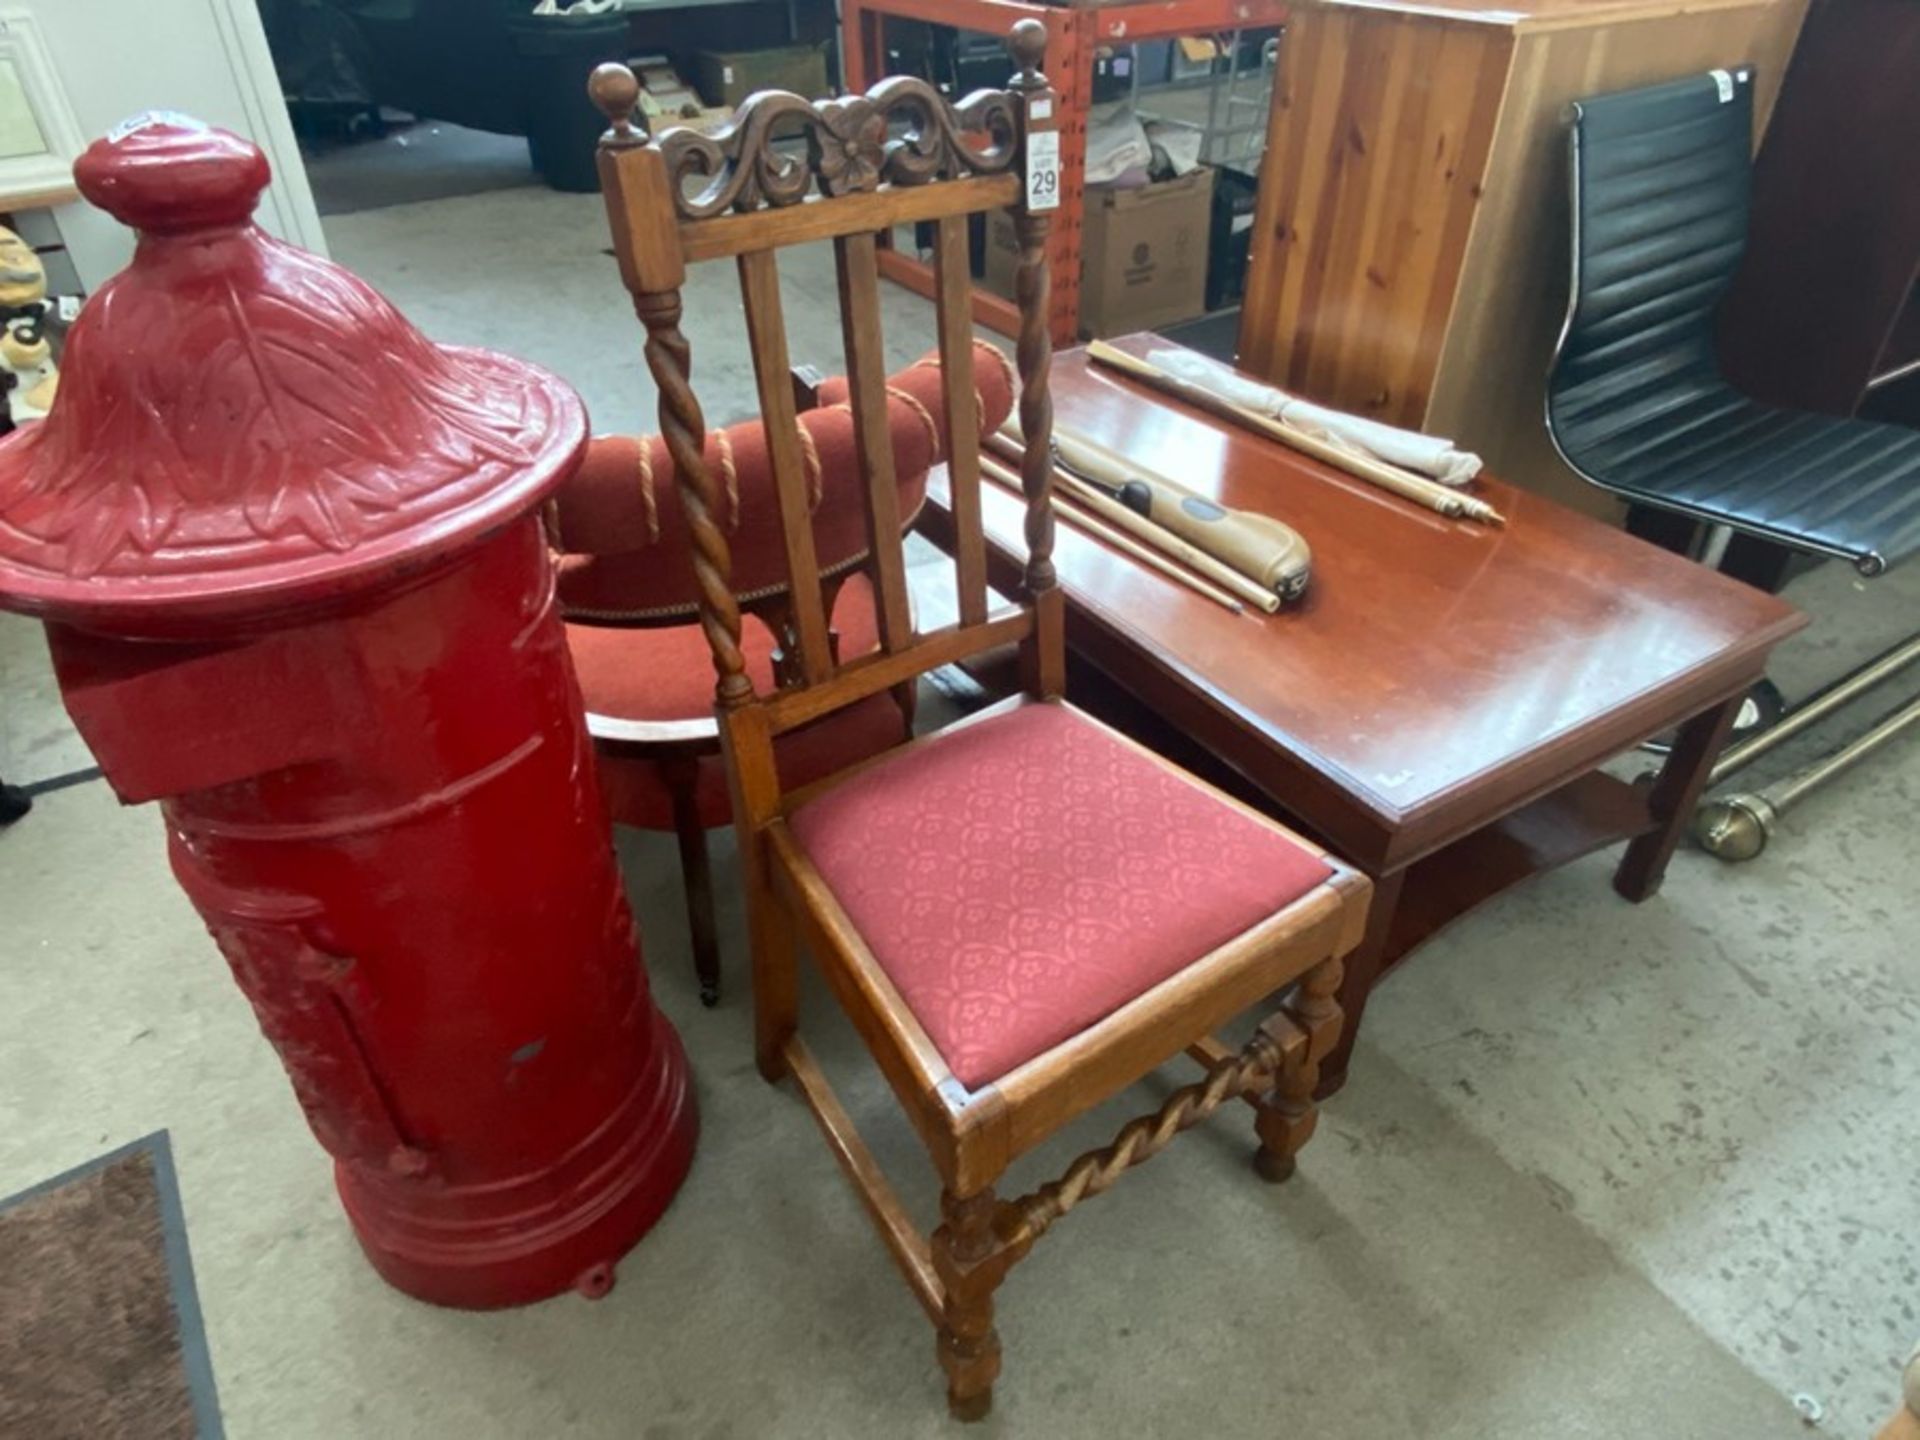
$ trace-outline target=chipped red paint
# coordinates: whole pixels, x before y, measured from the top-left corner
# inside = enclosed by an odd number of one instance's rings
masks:
[[[553,376],[498,354],[433,346],[369,287],[336,266],[268,237],[248,219],[270,175],[258,149],[232,135],[170,115],[131,122],[87,151],[75,171],[86,198],[143,232],[134,264],[93,297],[70,334],[58,400],[47,420],[0,440],[0,605],[44,616],[67,707],[123,802],[160,801],[172,864],[283,1061],[363,1246],[382,1275],[408,1293],[446,1305],[497,1306],[610,1287],[615,1262],[662,1213],[689,1167],[697,1126],[680,1041],[652,1003],[604,820],[537,509],[579,463],[587,427],[578,397]]]

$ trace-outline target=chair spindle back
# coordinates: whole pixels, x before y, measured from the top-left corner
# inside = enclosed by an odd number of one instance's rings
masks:
[[[1064,679],[1062,611],[1052,561],[1047,236],[1057,192],[1047,190],[1057,105],[1040,67],[1046,28],[1031,18],[1015,25],[1008,44],[1018,70],[1006,91],[981,91],[953,105],[922,80],[895,76],[861,96],[815,102],[772,90],[748,97],[728,125],[710,135],[675,127],[651,138],[634,117],[640,87],[625,66],[601,66],[589,89],[611,121],[598,160],[617,261],[646,334],[644,354],[659,391],[659,418],[692,540],[701,622],[715,660],[717,712],[741,791],[735,817],[756,826],[780,809],[770,743],[779,734],[936,668],[1018,639],[1029,689],[1044,699],[1059,695]],[[687,263],[726,256],[736,259],[791,584],[786,685],[759,696],[747,675],[716,479],[704,463],[705,419],[691,385],[691,350],[681,326]],[[861,473],[881,649],[842,665],[835,664],[814,544],[777,264],[781,247],[832,240],[857,464]],[[924,220],[934,225],[934,283],[945,447],[954,524],[959,624],[916,635],[909,605],[880,319],[877,231]],[[997,207],[1013,208],[1021,254],[1017,272],[1019,416],[1027,447],[1022,473],[1028,555],[1020,604],[989,615],[974,374],[967,216]],[[776,146],[775,130],[804,130],[805,158]]]

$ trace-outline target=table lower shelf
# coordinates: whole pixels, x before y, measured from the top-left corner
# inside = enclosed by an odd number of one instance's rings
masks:
[[[1652,830],[1656,824],[1647,804],[1650,787],[1626,783],[1600,771],[1581,777],[1414,863],[1407,869],[1388,928],[1379,975],[1384,975],[1444,927],[1521,881]]]
[[[1648,804],[1651,785],[1621,781],[1599,770],[1582,774],[1529,803],[1413,862],[1400,875],[1379,885],[1391,909],[1376,981],[1415,949],[1454,921],[1524,880],[1653,830],[1657,824]],[[1285,796],[1267,796],[1092,665],[1075,665],[1069,687],[1074,702],[1204,779],[1286,822],[1315,833],[1311,822],[1288,812]],[[984,658],[976,675],[990,694],[1009,693],[1017,685],[1012,652]]]

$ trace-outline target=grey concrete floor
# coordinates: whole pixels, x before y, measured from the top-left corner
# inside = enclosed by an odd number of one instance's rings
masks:
[[[525,138],[475,130],[443,121],[394,118],[390,129],[380,137],[329,138],[304,142],[302,150],[317,211],[323,217],[529,186],[536,182]]]
[[[1659,899],[1634,908],[1613,897],[1605,855],[1528,884],[1443,934],[1380,993],[1352,1069],[1294,1183],[1276,1191],[1252,1179],[1246,1117],[1225,1114],[1064,1224],[1001,1292],[1007,1367],[987,1434],[1066,1436],[1224,1431],[1328,1437],[1786,1437],[1804,1432],[1790,1398],[1804,1391],[1825,1405],[1822,1433],[1861,1437],[1894,1404],[1899,1363],[1920,1330],[1914,1249],[1920,960],[1915,828],[1920,746],[1907,743],[1808,802],[1765,857],[1739,869],[1683,853]],[[165,864],[156,813],[122,809],[98,782],[50,793],[0,844],[0,1195],[155,1128],[172,1130],[216,1378],[235,1436],[888,1436],[947,1433],[931,1336],[798,1102],[752,1073],[731,842],[716,835],[729,988],[715,1012],[695,1003],[671,841],[651,834],[620,837],[656,993],[688,1041],[706,1122],[688,1186],[608,1297],[485,1316],[433,1310],[384,1288],[358,1256],[281,1071]],[[582,388],[600,429],[647,426],[653,404],[595,200],[527,188],[334,217],[332,246],[439,340],[494,344],[550,365]],[[1920,611],[1920,568],[1865,588],[1829,566],[1793,589],[1821,622],[1781,658],[1788,689],[1802,689]],[[86,763],[53,695],[36,627],[0,618],[0,775],[34,781]],[[916,1147],[831,1006],[814,1006],[817,1046],[910,1202],[926,1214],[932,1187]],[[731,272],[706,266],[688,289],[696,381],[716,421],[753,408]],[[833,367],[837,337],[825,256],[811,252],[787,267],[796,359]],[[1079,1124],[1017,1174],[1037,1181],[1189,1075],[1178,1067]],[[930,343],[926,307],[890,287],[885,309],[897,360]]]

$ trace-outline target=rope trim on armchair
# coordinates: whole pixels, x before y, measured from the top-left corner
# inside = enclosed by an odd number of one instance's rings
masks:
[[[990,356],[1000,370],[1010,395],[1018,393],[1017,379],[1011,363],[1003,352],[990,344],[976,342],[974,347],[976,356],[983,351]],[[975,408],[976,434],[986,429],[984,394],[977,385],[972,391]],[[912,369],[930,368],[939,369],[943,365],[940,356],[936,353],[924,356],[907,368]],[[898,393],[889,387],[891,393]]]
[[[887,396],[902,402],[915,414],[926,430],[929,442],[930,458],[929,464],[939,463],[943,458],[939,429],[925,405],[912,395],[890,385],[885,388]],[[851,415],[853,407],[850,400],[842,400],[819,409],[844,411]]]
[[[628,610],[607,610],[561,605],[562,620],[570,623],[621,625],[694,618],[698,613],[698,603],[690,601],[674,605]],[[791,587],[785,581],[736,593],[735,600],[743,609],[757,602],[787,593]],[[870,548],[863,548],[844,559],[819,570],[824,580],[839,576],[864,565],[870,557]],[[916,523],[925,498],[903,522],[903,533]]]
[[[928,409],[915,397],[909,393],[889,385],[886,389],[887,396],[903,401],[920,420],[927,433],[930,446],[930,465],[939,463],[944,457],[940,441],[940,432]]]
[[[639,437],[636,442],[638,461],[638,474],[640,482],[644,514],[648,533],[648,544],[657,544],[660,538],[660,528],[650,455],[650,443],[646,437]]]
[[[816,513],[824,500],[824,473],[822,463],[812,434],[804,424],[796,424],[803,461],[803,468],[807,485],[809,514]]]
[[[727,429],[720,429],[714,436],[718,453],[718,464],[727,497],[729,518],[727,528],[737,533],[741,520],[741,504],[737,469],[732,444]]]
[[[1021,391],[1015,368],[1011,360],[998,348],[989,344],[984,347],[997,366],[1010,396],[1017,396]]]
[[[999,348],[986,342],[976,341],[974,347],[975,356],[986,353],[997,366],[1010,395],[1016,395],[1020,392],[1017,377],[1011,361]],[[925,355],[911,365],[908,369],[941,368],[942,362],[938,352]]]

